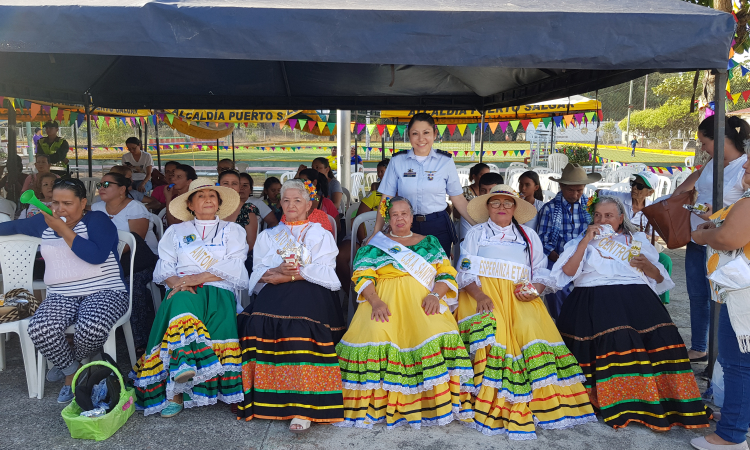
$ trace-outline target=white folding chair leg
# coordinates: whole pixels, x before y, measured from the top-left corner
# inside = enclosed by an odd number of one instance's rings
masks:
[[[46,358],[43,356],[41,352],[37,352],[37,398],[42,400],[44,392],[46,378],[47,362]]]
[[[122,327],[123,333],[125,337],[127,347],[131,365],[131,367],[135,366],[137,360],[133,337],[132,328],[129,319]]]
[[[147,285],[147,289],[151,292],[154,309],[154,313],[158,312],[162,299],[161,296],[161,292],[157,284],[151,282]]]
[[[28,336],[28,320],[24,320],[20,322],[21,331],[19,336],[24,364],[26,378],[28,387],[29,397],[33,398],[38,396],[37,389],[37,381],[36,354],[34,344]]]
[[[6,333],[0,333],[0,371],[6,370],[5,369],[5,349]]]

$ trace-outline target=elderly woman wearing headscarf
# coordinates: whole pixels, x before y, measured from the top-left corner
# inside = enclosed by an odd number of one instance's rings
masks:
[[[658,254],[644,233],[638,232],[629,219],[623,203],[616,197],[593,197],[587,206],[593,221],[586,231],[566,245],[551,274],[558,287],[573,283],[574,289],[563,305],[557,324],[564,341],[580,364],[586,377],[585,385],[592,403],[607,424],[615,428],[622,428],[633,422],[639,422],[656,431],[665,431],[677,425],[690,429],[708,427],[708,420],[682,338],[658,295],[675,286],[664,268],[658,261]]]
[[[289,179],[282,187],[280,203],[285,214],[280,224],[261,233],[256,241],[250,289],[257,293],[257,299],[238,316],[242,354],[242,376],[244,400],[239,407],[238,416],[247,420],[255,418],[291,420],[290,432],[302,432],[308,430],[312,422],[331,423],[343,421],[343,404],[341,378],[335,347],[346,328],[337,294],[341,286],[335,271],[335,261],[338,251],[332,235],[319,224],[308,220],[311,201],[317,194],[312,183]]]
[[[473,427],[487,435],[507,434],[511,440],[536,439],[535,428],[556,429],[597,421],[582,382],[586,380],[576,360],[564,343],[539,295],[545,291],[547,285],[553,285],[540,239],[534,230],[521,224],[536,217],[536,208],[507,185],[497,185],[490,193],[476,197],[469,203],[468,212],[478,224],[469,231],[461,246],[461,256],[457,280],[461,290],[457,317],[464,344],[469,349],[474,361],[474,379],[462,386],[462,404],[474,411]]]
[[[233,189],[217,186],[210,179],[198,178],[190,183],[189,190],[171,201],[169,207],[171,214],[180,221],[167,229],[158,246],[159,259],[153,277],[153,282],[167,286],[168,292],[157,313],[148,341],[147,349],[130,375],[136,388],[136,404],[147,415],[159,412],[162,417],[172,417],[186,408],[214,404],[219,400],[230,404],[242,401],[242,386],[240,374],[240,351],[236,324],[237,298],[239,291],[246,288],[248,276],[244,264],[248,251],[244,227],[222,219],[235,212],[239,205],[239,195]]]

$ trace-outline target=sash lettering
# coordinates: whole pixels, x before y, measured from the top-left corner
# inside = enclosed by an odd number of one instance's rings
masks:
[[[609,238],[600,239],[596,244],[593,244],[594,248],[599,251],[602,255],[610,258],[621,263],[629,269],[635,272],[648,284],[648,280],[644,274],[638,269],[630,265],[631,256],[630,255],[630,247],[626,245]]]
[[[278,246],[277,250],[280,250],[284,253],[293,253],[299,255],[303,266],[312,262],[312,257],[311,252],[307,249],[303,243],[298,242],[289,229],[285,224],[281,223],[269,231],[273,241]]]
[[[370,244],[378,248],[383,251],[398,262],[406,271],[428,290],[432,291],[437,270],[422,257],[405,246],[394,241],[379,232],[371,239]]]
[[[460,261],[459,270],[479,276],[509,280],[515,283],[523,279],[529,279],[530,273],[530,267],[526,265],[516,263],[499,259],[492,259],[474,255],[461,255]]]

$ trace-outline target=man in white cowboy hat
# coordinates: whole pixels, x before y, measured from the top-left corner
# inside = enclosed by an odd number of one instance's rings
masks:
[[[574,239],[586,230],[592,220],[586,208],[588,199],[584,194],[585,185],[601,180],[601,174],[587,174],[584,168],[577,164],[568,163],[564,169],[560,178],[549,178],[560,184],[560,192],[549,202],[545,204],[539,212],[538,227],[537,232],[543,244],[545,254],[548,256],[549,268],[556,262],[566,243]],[[556,320],[563,302],[570,292],[569,286],[545,297],[551,317]]]

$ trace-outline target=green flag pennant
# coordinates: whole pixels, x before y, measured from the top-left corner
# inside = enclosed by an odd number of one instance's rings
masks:
[[[479,155],[479,151],[475,151],[475,154],[478,155]]]
[[[105,121],[105,117],[103,116],[99,116],[98,119],[98,127],[100,128],[104,125]]]
[[[478,124],[474,123],[472,124],[468,124],[467,127],[469,131],[469,132],[473,134],[476,131]]]
[[[300,130],[304,130],[304,128],[306,125],[308,121],[309,120],[303,119],[299,119],[298,122],[300,125]]]
[[[551,118],[549,117],[545,117],[542,119],[543,125],[544,123],[545,128],[548,128],[551,122]]]
[[[515,150],[514,153],[516,156],[519,156],[520,151],[519,150]]]
[[[593,112],[589,112],[585,113],[585,114],[587,121],[591,122],[592,121],[594,116],[596,113],[592,111]]]
[[[167,120],[168,120],[170,124],[172,124],[175,116],[173,115],[175,114],[168,114],[170,113],[166,114]]]
[[[442,136],[444,134],[447,127],[447,125],[443,124],[439,124],[441,125],[437,125],[438,130],[440,135]]]
[[[512,120],[514,121],[510,121],[510,125],[514,133],[517,129],[520,123],[520,121],[518,120]]]
[[[369,135],[371,135],[373,134],[376,127],[376,124],[372,124],[365,126],[367,127],[367,131]]]
[[[404,136],[405,131],[407,126],[405,125],[398,125],[397,127],[398,133],[399,135]]]
[[[53,105],[50,110],[50,119],[52,120],[56,120],[58,109],[58,107],[54,107]]]
[[[732,80],[734,76],[734,72],[733,70],[729,70],[728,73],[728,80]]]
[[[329,129],[330,133],[334,133],[334,130],[336,126],[336,123],[334,122],[329,122],[328,121],[327,126]]]
[[[79,112],[71,111],[69,119],[70,121],[70,123],[76,122],[78,117]]]

